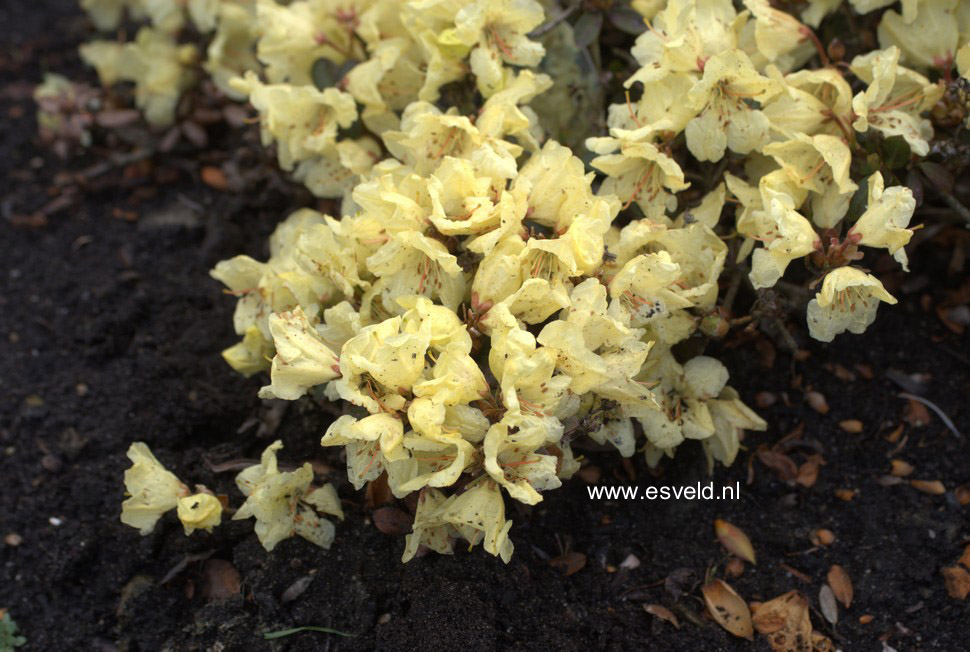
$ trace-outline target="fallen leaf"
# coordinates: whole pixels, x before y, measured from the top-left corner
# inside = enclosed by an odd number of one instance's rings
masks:
[[[806,394],[805,398],[811,408],[821,414],[827,414],[830,409],[827,403],[825,396],[819,392],[815,391],[811,391]]]
[[[930,420],[929,412],[926,406],[915,400],[909,399],[902,419],[915,428],[919,428],[929,424]]]
[[[217,190],[224,191],[228,189],[229,185],[225,174],[220,168],[212,166],[204,166],[201,171],[201,177],[203,182],[207,185]]]
[[[633,570],[640,567],[641,563],[640,559],[630,552],[620,565],[620,568],[628,570]]]
[[[664,581],[664,590],[670,594],[676,602],[685,594],[691,592],[696,587],[698,583],[696,575],[693,569],[689,568],[679,568],[668,574]]]
[[[808,600],[798,591],[791,591],[758,606],[754,611],[753,624],[757,631],[768,639],[769,644],[774,652],[810,652],[818,639],[817,649],[826,649],[824,643],[825,638],[813,630],[810,618]]]
[[[828,584],[823,584],[820,590],[819,595],[820,608],[824,618],[834,625],[838,620],[838,610],[834,593],[832,589]]]
[[[240,592],[241,580],[239,572],[229,561],[218,559],[210,559],[205,562],[203,569],[203,579],[201,595],[206,598],[213,600],[225,600],[232,597]]]
[[[294,582],[281,594],[280,601],[284,604],[294,601],[306,591],[312,581],[313,577],[309,575],[299,578]]]
[[[903,424],[899,424],[898,426],[885,437],[886,441],[890,443],[896,443],[900,438],[903,432],[904,427]]]
[[[374,509],[394,502],[394,498],[388,484],[387,472],[383,471],[376,479],[367,483],[365,491],[365,507],[369,509]]]
[[[844,568],[839,565],[832,565],[827,574],[827,581],[833,592],[836,599],[848,609],[851,605],[854,594],[853,586],[850,577]]]
[[[899,477],[905,477],[913,473],[914,467],[906,461],[899,459],[895,459],[891,461],[891,475]]]
[[[674,613],[665,607],[655,604],[644,604],[643,608],[645,612],[666,621],[671,623],[676,629],[680,629],[680,624],[678,619]]]
[[[591,464],[587,464],[580,468],[576,475],[584,482],[591,485],[597,484],[601,477],[601,471],[598,466]]]
[[[781,563],[779,566],[797,578],[804,582],[808,583],[812,583],[812,578],[805,573],[787,564]]]
[[[964,568],[960,566],[950,566],[942,569],[946,590],[950,597],[961,600],[965,600],[970,591],[970,573]]]
[[[865,614],[860,616],[858,620],[860,624],[866,625],[874,620],[874,616],[870,614]]]
[[[946,491],[944,484],[938,480],[913,480],[909,482],[912,487],[922,492],[934,495],[943,495]]]
[[[743,531],[732,524],[721,519],[717,519],[714,524],[716,536],[720,542],[729,552],[750,563],[756,564],[755,552],[749,538]]]
[[[776,472],[780,480],[786,483],[790,483],[794,482],[798,474],[798,468],[793,460],[788,456],[783,453],[773,451],[765,447],[757,449],[756,455],[759,461],[769,468]]]
[[[839,425],[842,430],[848,433],[855,434],[861,433],[864,428],[863,423],[857,419],[847,419],[839,422]]]
[[[549,560],[551,566],[561,571],[565,576],[569,576],[579,571],[586,565],[587,559],[586,555],[578,552],[569,552]]]
[[[822,456],[818,454],[813,454],[803,464],[799,466],[795,482],[807,488],[814,486],[817,481],[820,468],[823,461]]]
[[[383,507],[374,511],[371,518],[378,530],[385,534],[392,535],[408,534],[411,530],[414,517],[395,507]]]
[[[734,636],[753,640],[753,629],[751,613],[749,607],[730,585],[719,579],[716,579],[701,588],[707,608],[711,615],[719,625]]]

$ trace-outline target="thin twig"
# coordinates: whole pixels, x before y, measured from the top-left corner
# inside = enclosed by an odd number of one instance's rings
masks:
[[[937,189],[938,194],[941,196],[945,203],[965,221],[967,222],[967,228],[970,228],[970,210],[951,194],[947,192]]]
[[[957,429],[953,423],[945,413],[937,405],[930,401],[917,395],[906,392],[900,392],[898,395],[899,397],[920,402],[934,411],[941,419],[948,428],[957,438],[962,439],[962,435]]]

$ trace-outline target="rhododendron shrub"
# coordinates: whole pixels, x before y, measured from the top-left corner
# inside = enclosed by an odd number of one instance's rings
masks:
[[[97,28],[113,31],[124,16],[150,21],[129,44],[95,40],[81,49],[105,85],[129,80],[149,124],[172,124],[180,94],[206,74],[224,93],[254,107],[264,144],[274,146],[279,166],[319,197],[337,199],[329,215],[305,207],[283,218],[272,237],[267,261],[237,255],[211,271],[237,299],[233,325],[241,340],[222,354],[238,373],[268,376],[261,398],[332,401],[344,406],[319,443],[344,449],[349,482],[358,490],[383,476],[397,499],[418,493],[405,562],[424,548],[448,554],[461,539],[507,561],[513,552],[506,500],[534,505],[580,468],[572,446],[580,436],[655,465],[687,439],[699,440],[710,464],[734,461],[745,431],[765,429],[766,423],[741,401],[722,362],[677,345],[723,333],[729,326],[718,292],[725,269],[743,270],[755,292],[784,286],[794,264],[808,269],[807,330],[818,341],[866,330],[880,305],[897,301],[862,264],[865,248],[886,249],[905,270],[916,198],[879,159],[871,166],[873,142],[902,152],[903,163],[928,154],[935,130],[927,115],[970,68],[970,5],[952,0],[903,0],[900,14],[885,2],[818,0],[799,3],[800,15],[779,10],[764,0],[635,0],[643,30],[632,45],[625,96],[604,111],[603,130],[572,150],[549,131],[568,120],[538,111],[544,95],[562,97],[562,81],[543,72],[546,43],[579,42],[565,10],[533,0],[188,0],[83,0]],[[294,534],[327,548],[335,538],[330,516],[343,517],[333,486],[315,486],[310,466],[279,472],[275,444],[236,480],[245,499],[232,518],[254,518],[257,536],[268,550]],[[193,493],[136,443],[123,520],[147,533],[164,512],[175,508],[187,531],[216,527],[228,503],[202,486]],[[879,12],[878,48],[835,66],[813,31],[832,11]],[[463,88],[472,105],[452,106],[447,88]],[[700,194],[694,169],[716,170]],[[186,33],[207,34],[207,46],[187,41]]]

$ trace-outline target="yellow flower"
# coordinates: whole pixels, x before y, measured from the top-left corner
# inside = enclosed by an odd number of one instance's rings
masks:
[[[878,28],[878,37],[880,45],[884,48],[895,46],[899,47],[901,60],[920,70],[936,69],[941,71],[951,66],[960,43],[959,26],[955,15],[959,0],[919,0],[915,17],[907,18],[892,10],[887,11],[882,15]]]
[[[348,478],[355,489],[360,489],[368,482],[377,478],[385,469],[390,462],[405,459],[409,456],[402,446],[404,440],[403,421],[390,413],[378,413],[360,419],[347,415],[341,416],[330,425],[321,441],[321,446],[345,446]]]
[[[439,515],[440,510],[447,500],[446,496],[440,491],[436,489],[424,490],[419,494],[415,516],[412,526],[412,532],[406,536],[405,552],[402,557],[402,562],[406,563],[416,555],[420,547],[424,546],[440,554],[454,554],[454,541],[459,535],[453,526],[443,521]]]
[[[744,0],[744,4],[755,19],[748,22],[742,35],[739,47],[749,53],[753,50],[757,54],[752,56],[755,66],[760,69],[769,61],[785,72],[803,66],[815,53],[814,45],[806,36],[805,27],[789,13],[773,8],[767,0]],[[755,48],[745,47],[753,39]]]
[[[857,94],[853,99],[852,106],[857,117],[852,126],[858,131],[865,132],[871,127],[888,136],[900,135],[906,140],[913,152],[919,156],[926,156],[929,150],[928,140],[934,135],[931,122],[919,116],[922,112],[932,108],[944,93],[942,84],[932,84],[922,75],[898,65],[900,51],[895,45],[883,50],[878,50],[856,57],[851,64],[852,73],[868,84],[868,89]]]
[[[754,251],[750,276],[755,288],[771,287],[779,280],[792,260],[806,256],[816,250],[816,244],[820,240],[818,235],[808,220],[794,209],[794,199],[785,193],[766,190],[764,194],[765,200],[763,209],[753,211],[748,218],[738,218],[738,231],[755,240],[762,242],[764,246]]]
[[[236,371],[247,377],[266,370],[270,368],[270,359],[274,352],[272,342],[265,340],[258,326],[252,324],[246,330],[242,341],[233,346],[226,349],[222,352],[223,359]]]
[[[782,91],[769,100],[761,110],[769,119],[772,128],[788,139],[795,138],[798,134],[813,135],[821,133],[846,138],[852,119],[852,90],[840,72],[834,69],[801,70],[782,76],[779,70],[768,66],[766,74],[780,83]]]
[[[129,447],[127,455],[133,464],[125,473],[124,479],[126,491],[130,496],[122,503],[121,522],[138,529],[143,536],[153,531],[155,525],[164,513],[177,507],[179,499],[189,494],[189,489],[173,474],[164,468],[154,456],[146,444],[136,441]]]
[[[699,115],[688,123],[685,130],[688,148],[697,159],[703,161],[715,161],[722,158],[726,148],[744,155],[768,143],[770,125],[767,117],[748,102],[755,101],[763,104],[780,90],[778,83],[758,74],[748,57],[738,49],[711,56],[705,64],[703,78],[689,91],[688,100]]]
[[[898,301],[886,291],[878,279],[858,269],[851,267],[840,267],[830,272],[825,276],[821,290],[808,305],[807,318],[810,333],[813,338],[825,342],[831,342],[837,334],[847,331],[860,335],[874,321],[880,300],[894,305]]]
[[[469,484],[463,494],[450,496],[437,512],[440,520],[453,526],[469,544],[474,546],[483,541],[483,548],[490,554],[500,557],[507,564],[514,550],[513,542],[507,537],[512,524],[512,520],[505,520],[505,510],[503,497],[497,485],[485,475]]]
[[[657,221],[663,219],[666,212],[674,210],[678,204],[674,194],[689,187],[682,170],[675,160],[661,151],[656,145],[648,142],[629,142],[612,138],[589,138],[586,144],[589,149],[600,155],[591,161],[592,166],[608,176],[599,190],[603,194],[616,194],[627,206],[635,202],[647,218]]]
[[[199,493],[180,498],[177,507],[177,516],[184,526],[185,534],[189,535],[197,529],[205,530],[207,532],[211,532],[213,528],[220,524],[223,509],[222,504],[217,497],[209,493]]]
[[[393,234],[388,242],[366,259],[367,269],[379,279],[373,285],[372,295],[380,297],[383,307],[388,310],[395,310],[396,298],[413,295],[422,295],[439,301],[453,311],[457,310],[465,295],[466,283],[465,275],[456,258],[441,241],[414,231],[404,231]]]
[[[708,458],[708,466],[712,471],[714,459],[727,466],[733,463],[740,448],[740,441],[744,430],[756,430],[761,431],[767,429],[767,423],[741,401],[737,392],[732,387],[724,387],[719,396],[706,402],[707,406],[712,418],[715,429],[714,435],[702,441]]]
[[[280,541],[298,535],[323,548],[329,548],[334,538],[334,527],[332,523],[319,517],[313,507],[318,501],[310,499],[317,492],[312,488],[313,472],[309,462],[293,472],[279,472],[276,451],[282,448],[282,442],[276,441],[264,450],[260,464],[246,468],[237,475],[236,484],[240,491],[248,497],[233,517],[233,521],[255,517],[256,523],[254,528],[260,542],[267,551],[272,551]],[[330,501],[322,501],[320,505],[325,505]]]
[[[221,1],[218,6],[218,17],[216,31],[207,49],[207,55],[203,67],[217,87],[234,100],[244,100],[246,95],[232,88],[230,80],[240,76],[246,71],[259,69],[260,65],[255,55],[255,45],[258,37],[254,15],[254,8]]]
[[[840,221],[847,211],[850,199],[857,189],[857,185],[850,179],[849,172],[852,156],[848,146],[839,138],[823,134],[812,136],[797,133],[792,140],[768,144],[761,152],[772,157],[788,174],[793,184],[811,192],[812,220],[822,228],[830,228]]]
[[[503,89],[505,78],[503,64],[525,67],[537,66],[546,52],[541,44],[529,39],[527,34],[542,23],[544,16],[542,5],[534,0],[473,0],[461,8],[455,16],[454,36],[457,41],[472,48],[469,62],[479,90],[486,98]]]
[[[913,231],[907,228],[916,207],[916,202],[910,189],[904,186],[895,186],[885,189],[883,178],[879,171],[868,178],[868,200],[866,210],[849,230],[847,235],[859,237],[858,244],[879,248],[886,248],[903,267],[908,272],[908,260],[904,247],[912,237]]]
[[[276,398],[294,400],[302,396],[313,387],[329,382],[340,375],[339,358],[323,341],[301,308],[297,307],[291,312],[277,313],[270,316],[269,325],[276,351],[271,368],[271,384],[262,388],[259,394],[261,398]]]

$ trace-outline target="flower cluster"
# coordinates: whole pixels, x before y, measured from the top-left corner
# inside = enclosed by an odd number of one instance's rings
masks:
[[[609,107],[610,137],[590,138],[586,145],[599,155],[591,165],[606,175],[600,194],[616,194],[626,206],[635,205],[650,223],[671,225],[670,211],[678,205],[676,194],[690,186],[672,145],[682,135],[691,156],[698,161],[727,161],[744,168],[744,178],[727,171],[723,180],[736,205],[736,232],[743,239],[737,259],[751,258],[750,280],[755,289],[772,287],[782,278],[791,262],[804,257],[817,272],[823,287],[808,308],[808,327],[813,338],[830,342],[840,332],[860,333],[874,320],[879,301],[896,302],[875,277],[849,264],[862,258],[859,246],[888,249],[905,268],[909,226],[917,201],[905,186],[886,187],[881,171],[859,180],[851,177],[853,157],[859,150],[857,135],[878,132],[882,138],[901,138],[911,153],[925,157],[934,131],[924,114],[943,97],[944,83],[932,83],[914,68],[948,74],[958,54],[958,42],[970,39],[970,15],[953,0],[904,3],[904,15],[886,11],[880,24],[879,40],[886,48],[858,56],[848,66],[849,78],[834,65],[812,70],[798,69],[815,54],[813,31],[789,14],[771,7],[766,0],[743,0],[747,11],[737,12],[731,0],[671,0],[651,14],[650,29],[638,38],[632,53],[641,67],[625,84],[642,89],[640,99]],[[841,3],[824,0],[810,3],[803,16],[813,25]],[[865,198],[861,215],[849,215],[850,202],[860,192]],[[862,12],[890,3],[852,2]],[[851,78],[863,88],[852,94]]]
[[[643,449],[651,465],[686,439],[702,440],[711,460],[730,463],[738,452],[740,430],[765,427],[727,384],[728,372],[717,359],[701,356],[680,364],[671,349],[696,331],[701,318],[713,309],[728,248],[712,230],[726,198],[720,191],[692,213],[665,222],[642,219],[620,228],[612,224],[622,206],[613,194],[595,194],[592,176],[569,149],[549,139],[540,147],[541,132],[522,105],[550,85],[550,79],[523,69],[471,117],[418,100],[405,109],[398,129],[383,132],[384,146],[395,156],[376,165],[352,191],[356,212],[337,219],[305,209],[291,215],[273,234],[270,259],[264,264],[243,255],[219,264],[212,273],[239,297],[234,324],[243,341],[224,352],[228,363],[247,375],[269,367],[271,382],[260,391],[261,397],[293,400],[309,393],[357,406],[332,424],[320,443],[345,448],[349,480],[357,489],[385,473],[395,497],[420,492],[416,520],[404,557],[409,560],[421,545],[447,553],[459,537],[507,560],[511,552],[502,494],[532,505],[579,468],[570,444],[579,434],[613,446],[625,457]]]
[[[804,259],[817,293],[806,309],[809,333],[824,342],[845,331],[860,333],[873,321],[879,303],[896,301],[861,265],[863,247],[886,249],[904,268],[916,199],[885,167],[857,165],[869,143],[892,143],[908,157],[927,155],[934,130],[925,114],[939,102],[955,67],[965,75],[970,64],[970,12],[955,0],[904,0],[901,13],[885,11],[878,32],[881,48],[834,66],[812,30],[842,0],[810,0],[799,19],[760,0],[685,0],[635,0],[647,28],[631,50],[638,67],[624,86],[638,94],[608,108],[608,134],[587,139],[593,173],[573,150],[551,138],[529,104],[554,84],[537,70],[545,49],[529,35],[545,18],[536,0],[313,0],[199,1],[84,0],[100,28],[115,27],[125,7],[154,21],[130,44],[92,43],[82,53],[106,81],[135,80],[137,101],[155,123],[168,122],[199,56],[175,39],[185,24],[212,35],[203,68],[220,88],[257,109],[264,144],[275,145],[279,164],[319,196],[343,199],[336,217],[301,208],[281,222],[272,236],[268,261],[239,256],[219,263],[211,273],[237,298],[233,324],[241,340],[222,355],[242,375],[270,373],[261,398],[341,401],[344,410],[322,436],[321,445],[342,447],[353,487],[383,478],[398,499],[417,492],[416,516],[403,553],[405,562],[426,549],[450,554],[460,538],[508,561],[513,549],[504,496],[532,506],[580,468],[572,444],[582,436],[629,457],[640,451],[652,467],[687,439],[700,441],[710,466],[735,460],[745,431],[767,427],[730,386],[724,364],[679,345],[724,319],[717,295],[724,266],[750,263],[749,285],[758,292],[778,285],[793,261]],[[276,466],[276,443],[236,479],[246,499],[233,518],[256,517],[256,533],[267,550],[293,534],[329,547],[334,527],[320,515],[343,516],[333,487],[314,487],[310,465],[282,474]],[[147,532],[163,512],[187,501],[216,509],[204,488],[195,495],[139,448],[123,519]],[[891,2],[849,0],[856,12],[872,11]],[[221,506],[191,527],[217,525]],[[715,170],[712,180],[688,173],[697,168]],[[463,89],[470,102],[453,101],[453,89]],[[697,179],[708,182],[704,194],[691,187]],[[817,55],[823,66],[804,68]]]

